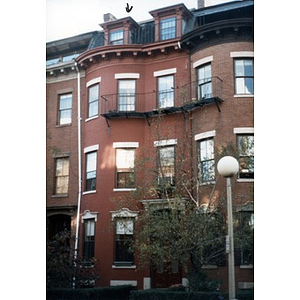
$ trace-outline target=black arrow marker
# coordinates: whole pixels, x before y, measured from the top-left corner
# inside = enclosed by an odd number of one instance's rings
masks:
[[[129,4],[127,2],[127,7],[125,8],[128,13],[132,10],[133,6],[132,5],[129,9]]]

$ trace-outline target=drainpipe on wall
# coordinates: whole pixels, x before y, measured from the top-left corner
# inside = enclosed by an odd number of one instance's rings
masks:
[[[78,126],[78,192],[77,213],[76,224],[75,245],[75,249],[74,255],[75,265],[76,267],[76,261],[78,253],[78,247],[80,216],[81,196],[81,186],[82,182],[81,171],[81,107],[80,86],[80,71],[78,68],[77,62],[75,62],[74,65],[76,69],[77,73],[77,100],[78,112],[77,116]]]

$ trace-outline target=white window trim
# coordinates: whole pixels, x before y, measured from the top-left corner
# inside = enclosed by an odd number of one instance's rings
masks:
[[[254,57],[254,52],[252,51],[237,51],[233,52],[230,52],[230,57],[234,58],[241,57]]]
[[[101,77],[96,77],[98,78],[95,78],[87,82],[86,85],[87,88],[93,85],[101,82]]]
[[[161,147],[165,146],[176,145],[177,143],[177,139],[170,139],[166,140],[154,141],[154,147]]]
[[[113,148],[138,148],[139,146],[139,142],[114,142],[113,144]]]
[[[136,191],[136,188],[114,188],[113,191],[116,192],[123,192]]]
[[[234,134],[254,134],[254,127],[237,127],[233,128],[233,130]]]
[[[84,148],[84,153],[92,152],[95,151],[99,150],[99,144],[95,144],[97,145],[94,145],[87,147]]]
[[[208,63],[213,61],[213,56],[209,56],[207,57],[206,57],[196,61],[193,63],[193,67],[194,69],[200,66],[201,65]]]
[[[169,69],[162,70],[156,71],[154,71],[153,74],[154,77],[158,77],[167,75],[171,75],[177,73],[177,68],[171,68]]]
[[[110,286],[128,285],[137,286],[137,281],[135,280],[110,280]]]
[[[98,212],[90,212],[90,210],[85,210],[82,215],[81,218],[81,223],[84,223],[85,220],[90,219],[94,219],[95,221],[96,222],[97,222],[97,218]]]
[[[116,74],[115,75],[115,79],[138,79],[140,78],[140,74],[138,73],[118,73]]]
[[[214,130],[210,131],[209,131],[201,133],[195,135],[194,140],[196,141],[212,137],[216,136],[216,131]]]

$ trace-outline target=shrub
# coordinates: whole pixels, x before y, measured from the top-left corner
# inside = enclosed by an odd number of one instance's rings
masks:
[[[130,294],[130,300],[184,300],[182,299],[191,300],[219,300],[220,293],[216,292],[195,292],[177,291],[173,291],[169,289],[151,289],[149,290],[144,290],[132,291]]]
[[[68,288],[50,289],[47,290],[47,300],[80,300],[84,299],[97,300],[129,300],[130,291],[135,288],[131,286],[118,286],[116,287],[99,287],[95,288],[75,289]]]

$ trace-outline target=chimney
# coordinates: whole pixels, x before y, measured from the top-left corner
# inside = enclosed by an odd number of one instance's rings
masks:
[[[116,17],[110,13],[107,13],[103,15],[104,22],[107,22],[116,20]]]
[[[206,7],[205,6],[205,0],[198,0],[198,9]]]

